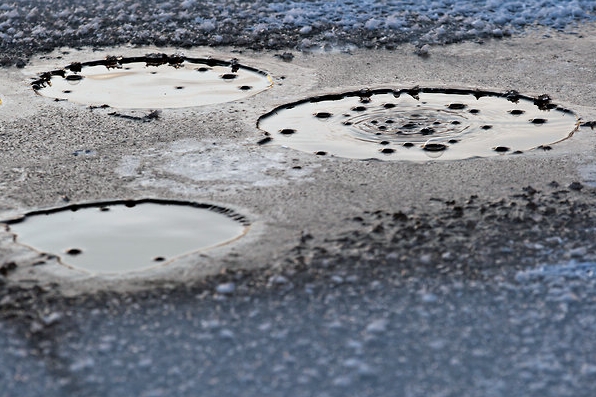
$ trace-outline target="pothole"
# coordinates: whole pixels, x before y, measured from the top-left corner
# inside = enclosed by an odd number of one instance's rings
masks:
[[[570,137],[577,128],[577,118],[573,112],[553,104],[547,95],[532,98],[513,91],[502,93],[453,89],[416,88],[397,90],[389,89],[364,90],[311,98],[283,105],[260,117],[258,127],[266,133],[269,142],[322,156],[334,156],[357,159],[410,160],[416,161],[434,159],[448,160],[516,154],[539,148],[549,150],[551,145]]]
[[[157,54],[151,54],[141,57],[108,57],[102,60],[71,64],[62,69],[44,73],[32,82],[32,87],[38,94],[58,100],[67,100],[71,102],[93,106],[133,109],[146,108],[177,108],[199,106],[234,101],[254,95],[272,86],[272,80],[268,74],[251,67],[241,65],[236,59],[225,61],[209,58],[192,58],[175,55]]]
[[[146,199],[135,201],[116,201],[85,204],[31,212],[20,218],[7,221],[9,231],[15,234],[16,242],[42,252],[57,256],[62,264],[92,273],[122,273],[146,269],[165,263],[183,255],[227,244],[243,236],[248,231],[249,223],[246,218],[222,207],[186,202]]]

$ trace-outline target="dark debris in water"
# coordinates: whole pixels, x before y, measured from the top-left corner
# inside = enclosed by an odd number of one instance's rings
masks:
[[[64,77],[67,81],[79,81],[83,79],[84,77],[80,75],[74,74],[73,75],[69,75]]]
[[[439,143],[428,143],[423,145],[423,150],[431,152],[438,152],[443,151],[447,149],[447,145]]]

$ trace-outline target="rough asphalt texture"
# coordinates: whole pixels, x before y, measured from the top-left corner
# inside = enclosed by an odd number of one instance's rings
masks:
[[[52,50],[58,47],[133,45],[174,46],[184,48],[196,46],[235,46],[254,49],[297,49],[350,47],[394,49],[396,45],[409,42],[421,47],[425,44],[440,44],[507,36],[536,24],[557,29],[568,29],[583,21],[596,19],[596,5],[590,0],[563,0],[556,3],[546,0],[523,2],[513,0],[483,1],[474,0],[444,1],[425,0],[384,2],[340,0],[331,2],[319,0],[299,2],[249,1],[227,0],[223,1],[193,0],[176,1],[138,0],[103,1],[81,0],[57,0],[50,2],[42,0],[0,3],[0,52],[3,64],[23,66],[31,54]]]
[[[356,50],[351,53],[299,53],[291,48],[258,52],[245,51],[246,43],[238,40],[236,48],[184,50],[200,56],[233,57],[272,73],[276,85],[267,92],[233,104],[180,111],[163,110],[159,118],[143,123],[109,116],[108,112],[37,97],[26,84],[40,72],[107,54],[144,53],[145,47],[37,55],[40,48],[15,47],[33,55],[24,69],[6,68],[0,95],[1,208],[3,219],[27,210],[100,199],[158,197],[210,202],[232,207],[253,221],[253,233],[229,249],[197,256],[145,275],[117,278],[72,275],[52,258],[13,243],[10,233],[0,234],[0,396],[192,396],[196,395],[401,396],[587,396],[596,395],[596,309],[596,195],[595,134],[588,124],[596,119],[594,26],[584,25],[576,35],[542,30],[524,37],[431,47],[428,58],[415,54],[419,44],[400,44],[392,50]],[[448,162],[404,163],[323,158],[270,145],[255,145],[263,134],[254,127],[259,115],[278,105],[312,95],[363,87],[416,84],[520,91],[529,95],[550,94],[556,102],[576,110],[583,124],[569,141],[553,145],[552,151],[532,151],[521,156]],[[278,55],[293,50],[293,62],[284,62]]]

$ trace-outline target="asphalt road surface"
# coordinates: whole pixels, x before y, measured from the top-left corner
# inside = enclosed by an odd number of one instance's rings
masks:
[[[186,46],[176,42],[130,44],[114,48],[90,39],[78,49],[30,47],[19,54],[3,49],[7,64],[22,66],[4,68],[0,86],[0,211],[4,220],[32,210],[103,200],[157,198],[215,204],[243,215],[252,223],[247,234],[238,241],[142,272],[118,275],[94,275],[64,267],[57,258],[16,243],[8,230],[0,235],[0,396],[588,396],[596,395],[596,222],[596,136],[592,127],[596,118],[594,26],[587,23],[562,33],[540,27],[499,39],[478,36],[445,46],[436,43],[420,53],[421,40],[395,41],[388,49],[359,45],[300,52],[298,41],[288,48],[229,42],[218,48]],[[570,139],[521,154],[448,161],[437,159],[421,162],[354,160],[297,151],[272,142],[259,145],[265,134],[255,126],[259,116],[278,106],[313,96],[367,88],[415,86],[478,89],[503,92],[513,89],[531,97],[548,94],[553,102],[576,112],[578,127]],[[162,108],[158,117],[145,118],[154,109],[126,110],[98,109],[36,95],[29,85],[40,73],[111,55],[136,56],[157,52],[176,53],[227,60],[233,59],[271,74],[273,88],[233,103],[175,110]]]

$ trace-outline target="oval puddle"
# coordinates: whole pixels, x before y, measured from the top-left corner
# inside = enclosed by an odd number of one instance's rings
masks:
[[[70,64],[63,69],[44,73],[31,83],[33,88],[38,94],[58,100],[67,100],[71,102],[93,106],[107,106],[115,108],[137,109],[144,108],[177,108],[199,106],[233,101],[251,96],[272,86],[272,79],[267,73],[239,64],[237,60],[225,61],[208,58],[192,58],[162,54],[152,54],[142,57],[108,57],[104,60]]]
[[[114,201],[71,206],[32,212],[20,218],[6,222],[18,243],[29,246],[37,250],[58,256],[63,264],[93,273],[121,273],[147,269],[167,262],[179,256],[229,243],[244,235],[248,231],[249,222],[243,217],[225,208],[194,203],[147,199],[135,201]]]
[[[491,92],[450,89],[416,88],[399,90],[385,89],[357,91],[311,98],[280,106],[259,118],[257,127],[267,133],[270,142],[307,152],[357,159],[408,160],[417,161],[435,159],[449,160],[515,154],[538,148],[546,148],[571,136],[577,128],[577,118],[574,113],[553,104],[547,95],[531,98],[512,91],[503,94]]]

